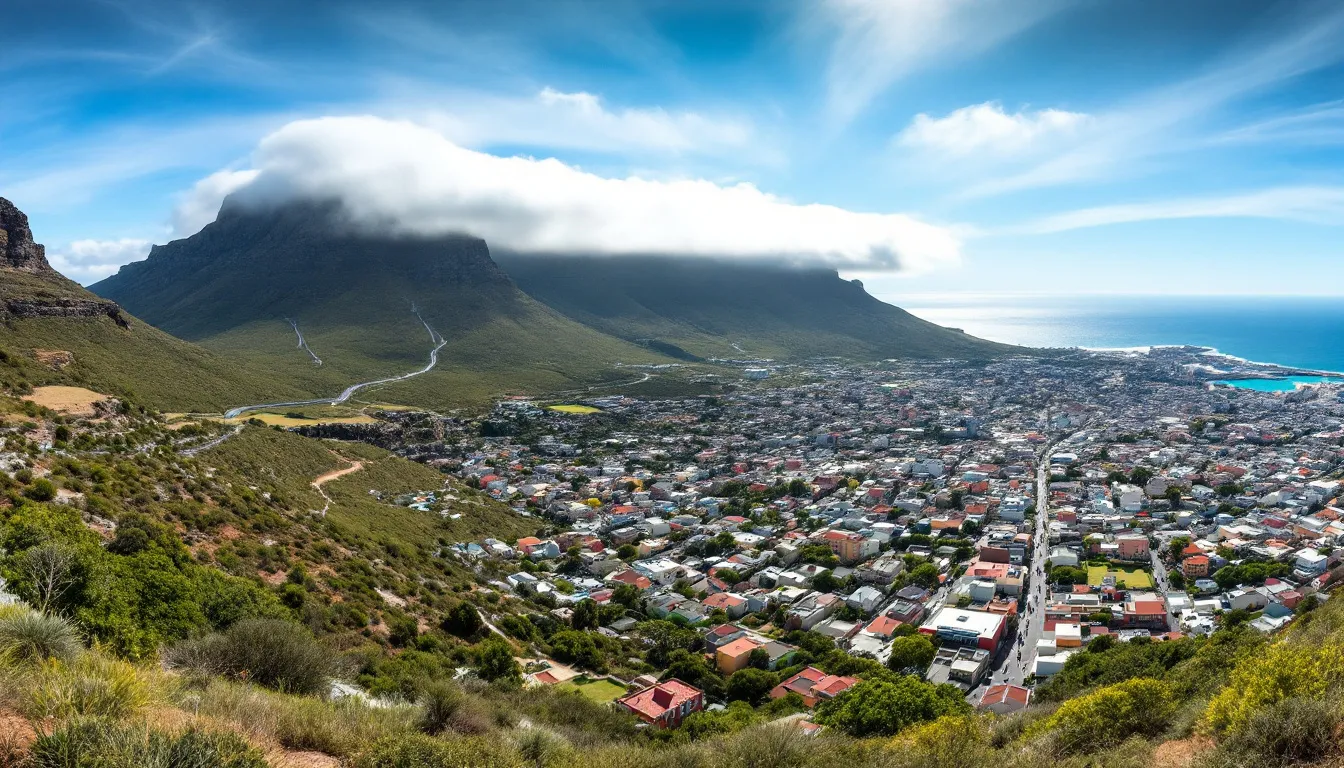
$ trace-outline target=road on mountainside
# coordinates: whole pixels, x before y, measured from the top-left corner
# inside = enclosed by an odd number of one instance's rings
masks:
[[[225,412],[225,418],[232,419],[248,412],[272,408],[298,407],[313,405],[334,405],[343,403],[360,390],[375,386],[399,382],[427,373],[437,365],[439,352],[446,344],[446,340],[435,331],[417,312],[416,315],[429,333],[431,342],[437,344],[430,352],[428,364],[422,368],[412,372],[393,377],[355,384],[347,388],[338,396],[331,398],[259,404],[238,407]]]

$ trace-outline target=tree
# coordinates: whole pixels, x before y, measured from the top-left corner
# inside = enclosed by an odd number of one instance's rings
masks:
[[[909,572],[909,577],[911,582],[925,588],[931,588],[937,586],[939,582],[939,572],[937,566],[931,563],[924,563],[917,566]]]
[[[643,607],[643,599],[642,592],[635,586],[628,584],[621,584],[615,588],[612,596],[611,601],[633,611],[642,611]]]
[[[819,573],[811,579],[811,586],[815,591],[826,593],[835,591],[841,584],[840,580],[834,576],[832,571],[827,570]]]
[[[763,647],[759,647],[751,651],[748,658],[748,666],[756,669],[765,670],[769,670],[770,664],[769,652]]]
[[[558,632],[549,639],[553,655],[562,662],[571,663],[599,672],[605,671],[605,658],[589,633],[572,630]]]
[[[913,724],[931,721],[948,714],[969,714],[972,710],[960,690],[950,685],[931,685],[911,676],[902,676],[893,680],[871,679],[864,681],[835,697],[821,703],[816,710],[816,721],[858,738],[893,735]]]
[[[638,550],[634,545],[626,543],[620,546],[617,550],[617,554],[618,558],[628,561],[638,555]]]
[[[688,651],[700,643],[700,637],[695,631],[686,629],[666,620],[650,620],[636,625],[634,632],[650,645],[645,655],[650,664],[661,667],[668,665],[670,656],[677,650]]]
[[[1141,487],[1146,486],[1153,476],[1153,472],[1149,469],[1145,467],[1137,467],[1131,472],[1130,479],[1131,483]]]
[[[516,684],[521,682],[522,671],[512,654],[512,649],[506,641],[497,637],[491,637],[477,646],[477,673],[482,679],[507,684]]]
[[[1178,536],[1172,538],[1168,545],[1168,559],[1172,561],[1179,561],[1182,557],[1183,551],[1192,542],[1188,536]]]
[[[811,496],[811,488],[804,480],[795,478],[788,483],[788,495],[795,497]]]
[[[729,677],[726,688],[727,698],[731,701],[744,701],[754,706],[759,705],[768,695],[778,682],[777,676],[771,672],[751,667],[747,667],[736,672]]]
[[[571,625],[575,630],[596,629],[600,624],[600,619],[598,606],[596,602],[590,599],[585,599],[576,604],[571,614]]]
[[[483,626],[483,622],[476,608],[468,602],[459,602],[450,609],[441,626],[445,631],[463,638],[470,638],[479,633]]]
[[[29,549],[20,556],[18,567],[24,581],[30,585],[33,607],[42,613],[49,613],[77,582],[76,569],[77,556],[72,548],[52,542],[48,542]]]
[[[936,654],[936,649],[930,640],[922,634],[915,634],[893,639],[891,646],[891,652],[887,663],[889,668],[897,672],[903,673],[922,674],[932,662]]]
[[[715,698],[721,697],[723,693],[723,683],[717,672],[710,668],[703,655],[691,653],[683,649],[677,649],[669,655],[666,669],[662,676],[663,681],[675,678],[705,691],[706,695]]]
[[[742,578],[738,571],[731,568],[722,567],[715,569],[714,576],[729,585],[735,585],[741,582]]]

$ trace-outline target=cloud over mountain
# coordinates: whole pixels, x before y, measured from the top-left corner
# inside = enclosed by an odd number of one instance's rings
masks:
[[[950,231],[903,214],[858,213],[828,205],[792,203],[747,184],[724,185],[702,179],[660,180],[602,177],[554,159],[497,156],[464,148],[425,126],[370,117],[333,117],[292,122],[263,139],[252,157],[256,176],[237,195],[241,201],[274,199],[275,195],[339,200],[355,224],[398,232],[422,234],[468,233],[483,237],[495,247],[526,252],[615,255],[644,254],[754,258],[852,268],[923,271],[958,262],[960,243]],[[235,173],[197,187],[203,194],[223,189],[244,178]]]

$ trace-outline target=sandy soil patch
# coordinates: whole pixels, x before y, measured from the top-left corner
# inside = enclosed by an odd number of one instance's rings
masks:
[[[1152,768],[1187,768],[1203,753],[1214,748],[1213,741],[1205,737],[1196,736],[1185,739],[1166,741],[1159,745],[1154,751],[1151,762]]]
[[[77,416],[92,416],[96,414],[95,404],[107,399],[106,396],[85,388],[65,386],[44,386],[36,388],[24,399],[63,414]]]

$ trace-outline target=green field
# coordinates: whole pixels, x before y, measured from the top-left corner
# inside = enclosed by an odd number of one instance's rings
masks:
[[[627,690],[623,687],[606,679],[593,680],[583,676],[557,685],[557,689],[564,690],[577,690],[588,699],[597,703],[607,703],[615,700],[625,695]]]
[[[1088,582],[1090,586],[1100,586],[1107,575],[1115,576],[1117,586],[1130,589],[1148,589],[1153,587],[1152,577],[1148,572],[1137,568],[1129,570],[1110,568],[1106,566],[1087,566]]]

